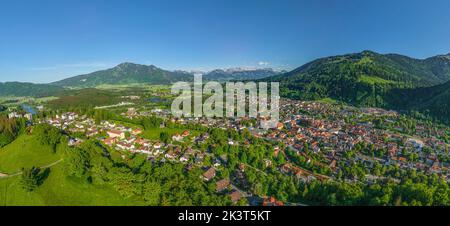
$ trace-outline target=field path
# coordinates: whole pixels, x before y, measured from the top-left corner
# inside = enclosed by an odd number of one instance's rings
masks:
[[[23,173],[21,172],[16,172],[18,173],[11,174],[7,175],[9,174],[0,173],[0,179],[13,177],[16,176],[20,175]],[[58,164],[64,160],[62,159],[61,159],[57,161],[47,165],[39,167],[42,169],[44,169],[49,168]]]

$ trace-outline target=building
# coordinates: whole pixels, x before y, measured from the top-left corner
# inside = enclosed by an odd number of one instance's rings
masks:
[[[138,128],[136,130],[135,128],[132,132],[132,135],[136,136],[142,133],[143,132],[142,129]]]
[[[226,189],[230,184],[230,180],[228,179],[223,179],[217,182],[216,183],[216,191],[219,192],[220,192]]]
[[[30,113],[25,114],[24,116],[27,120],[32,121],[33,117],[34,116]]]
[[[124,139],[125,137],[125,133],[121,131],[117,130],[109,130],[107,133],[109,137],[113,138],[117,138]]]
[[[281,201],[277,200],[273,197],[269,197],[271,198],[265,198],[263,201],[263,206],[284,206],[284,203]]]
[[[181,136],[186,137],[190,135],[190,132],[187,130],[186,130],[182,132]]]
[[[209,181],[215,177],[216,173],[215,169],[212,167],[208,169],[203,175],[203,179],[207,181]]]
[[[242,195],[239,191],[235,190],[230,194],[230,198],[233,203],[237,203],[242,197]]]
[[[109,137],[111,138],[107,138],[102,141],[106,144],[106,145],[111,146],[115,143],[115,138]]]
[[[20,118],[23,116],[21,115],[16,112],[12,112],[8,114],[8,118],[12,119],[13,118]]]
[[[181,142],[183,139],[183,138],[180,134],[176,134],[172,136],[172,140],[175,141]]]

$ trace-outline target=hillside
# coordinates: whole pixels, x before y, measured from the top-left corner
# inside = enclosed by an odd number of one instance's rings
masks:
[[[42,185],[33,192],[25,192],[20,186],[19,181],[19,177],[0,179],[0,205],[13,206],[126,206],[131,205],[136,206],[145,205],[141,201],[130,198],[124,198],[110,186],[104,186],[92,185],[85,181],[66,176],[63,165],[59,164],[51,168],[51,172]]]
[[[138,84],[168,84],[180,81],[192,81],[193,79],[194,73],[179,70],[175,71],[170,71],[161,69],[152,65],[148,66],[130,63],[122,63],[115,67],[110,69],[95,72],[88,74],[76,76],[52,83],[54,85],[66,87],[87,88],[103,85],[115,85]],[[252,69],[234,68],[232,69],[217,69],[204,74],[202,79],[207,80],[221,81],[238,80],[259,79],[275,75],[279,73],[269,68],[267,69]]]
[[[54,85],[66,87],[88,88],[106,84],[140,84],[144,83],[151,84],[168,84],[179,81],[189,81],[193,79],[192,75],[186,72],[174,71],[174,72],[161,69],[152,65],[148,66],[144,65],[129,63],[122,63],[115,67],[110,69],[95,72],[88,74],[76,76],[52,83]]]
[[[46,84],[35,84],[31,83],[13,82],[7,82],[3,83],[0,83],[0,96],[31,96],[36,97],[51,96],[65,89],[62,88],[57,86]]]
[[[403,110],[414,110],[426,113],[435,117],[447,123],[450,123],[450,81],[447,83],[431,87],[427,87],[414,89],[398,89],[392,90],[389,94],[390,97],[389,102],[391,106],[396,109]]]
[[[19,183],[20,175],[7,178],[0,178],[0,205],[8,205],[12,206],[19,205],[57,206],[62,205],[143,205],[143,203],[132,198],[124,198],[110,186],[93,185],[84,180],[78,178],[67,176],[67,172],[64,168],[64,161],[61,148],[54,154],[50,147],[41,145],[34,136],[26,135],[20,135],[15,141],[3,148],[0,148],[0,172],[4,173],[13,174],[20,172],[21,168],[34,166],[43,167],[51,165],[48,177],[38,189],[32,192],[27,192],[22,189]]]
[[[220,81],[241,80],[249,80],[260,79],[276,75],[280,73],[270,68],[262,69],[247,69],[237,68],[235,69],[217,69],[209,72],[203,75],[203,79],[206,80]]]
[[[0,149],[0,172],[5,173],[14,173],[19,172],[22,167],[41,166],[47,165],[52,163],[60,159],[58,155],[53,153],[50,147],[44,146],[37,141],[34,136],[22,135],[8,145]]]
[[[68,90],[58,94],[58,98],[50,101],[47,103],[52,107],[60,109],[67,109],[73,107],[91,107],[107,105],[113,104],[117,104],[119,100],[116,93],[104,90],[97,89],[91,88],[84,89]]]
[[[290,72],[264,79],[264,81],[277,81],[281,83],[281,94],[286,97],[315,100],[314,99],[330,98],[357,105],[362,106],[390,107],[387,99],[391,98],[387,95],[391,89],[405,89],[423,87],[427,87],[440,84],[450,80],[450,59],[449,55],[438,56],[430,58],[424,60],[416,59],[396,54],[380,54],[370,51],[364,51],[359,53],[328,57],[315,60],[300,67]]]

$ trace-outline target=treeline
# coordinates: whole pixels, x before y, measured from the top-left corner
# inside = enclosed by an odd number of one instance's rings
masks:
[[[412,171],[396,171],[397,175],[403,179],[398,183],[391,180],[381,181],[368,185],[358,182],[350,182],[339,180],[305,182],[292,176],[283,174],[275,167],[270,167],[261,172],[247,167],[244,174],[246,179],[245,184],[239,184],[253,193],[263,197],[268,196],[272,196],[287,203],[293,204],[324,205],[361,205],[394,206],[398,205],[409,206],[423,206],[440,205],[445,206],[450,205],[450,189],[448,184],[444,179],[440,178],[435,174],[429,175]],[[361,176],[366,175],[363,171]],[[236,170],[231,170],[236,174]]]
[[[354,184],[343,182],[314,182],[302,185],[302,190],[301,198],[313,205],[380,205],[397,206],[401,205],[414,206],[423,206],[440,205],[445,206],[450,205],[449,199],[450,191],[448,183],[436,176],[417,175],[410,175],[404,178],[400,184],[396,184],[392,182],[380,183],[370,185]]]
[[[145,155],[137,155],[129,154],[123,159],[115,155],[111,155],[106,148],[92,140],[89,140],[76,148],[67,148],[65,155],[65,168],[68,175],[86,180],[86,182],[96,185],[110,185],[121,195],[125,198],[132,198],[142,200],[148,205],[161,205],[165,206],[174,205],[178,206],[183,205],[191,206],[210,205],[229,205],[232,203],[224,197],[217,195],[215,191],[215,186],[209,186],[201,180],[202,169],[194,169],[190,171],[185,171],[184,165],[175,163],[165,163],[149,162]]]
[[[64,136],[61,130],[48,124],[38,124],[33,127],[32,132],[33,136],[35,136],[38,142],[43,145],[51,147],[51,152],[56,153],[58,146],[65,148],[67,145],[68,140],[67,136]],[[26,167],[21,169],[21,173],[20,177],[19,184],[25,191],[30,192],[34,191],[36,189],[41,185],[42,185],[49,175],[51,171],[50,168],[41,169],[41,168],[35,166],[29,167],[31,168]]]
[[[73,90],[67,90],[61,93],[57,96],[60,97],[47,103],[51,107],[59,109],[68,110],[75,108],[93,108],[97,106],[102,106],[109,105],[117,103],[118,98],[116,94],[111,92],[106,91],[92,88],[87,89]]]
[[[61,141],[63,137],[62,133],[59,129],[48,124],[39,124],[33,127],[33,133],[37,138],[37,139],[42,145],[46,145],[51,147],[54,152],[56,152],[56,148],[59,143],[65,143]]]
[[[0,147],[2,147],[8,144],[14,140],[20,133],[24,131],[26,127],[26,123],[25,119],[10,119],[5,116],[0,116]]]

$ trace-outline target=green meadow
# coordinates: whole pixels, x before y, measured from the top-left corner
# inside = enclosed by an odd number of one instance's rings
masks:
[[[54,154],[49,147],[41,146],[34,137],[29,135],[22,135],[12,143],[0,149],[0,172],[10,174],[18,173],[22,167],[32,167],[30,166],[45,167],[50,165],[50,174],[36,190],[28,192],[21,188],[19,182],[21,177],[20,175],[4,178],[0,178],[0,206],[49,206],[80,206],[91,205],[95,206],[99,205],[104,206],[145,205],[142,201],[132,198],[125,198],[119,194],[110,185],[94,185],[82,179],[67,176],[64,167],[64,160],[60,161],[61,157],[58,150]]]

